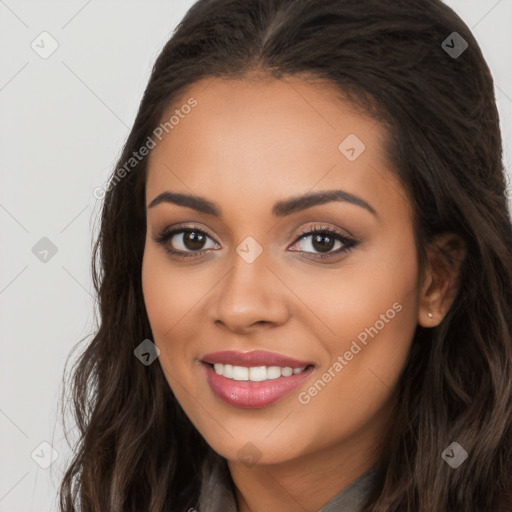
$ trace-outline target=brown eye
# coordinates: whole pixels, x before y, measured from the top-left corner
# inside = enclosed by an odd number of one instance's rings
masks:
[[[331,250],[334,246],[336,240],[332,236],[328,235],[320,234],[314,234],[312,241],[312,245],[314,249],[320,252],[327,252]]]
[[[165,230],[155,238],[156,242],[164,246],[167,252],[173,255],[186,257],[198,255],[208,249],[214,249],[218,248],[218,244],[202,230],[194,228],[177,228],[179,229]]]
[[[205,235],[201,233],[193,231],[184,232],[182,236],[183,236],[182,242],[184,246],[188,249],[193,250],[198,250],[202,249],[206,239]]]
[[[292,247],[295,251],[303,252],[311,255],[311,257],[320,259],[332,257],[339,255],[348,251],[356,246],[358,242],[352,238],[331,228],[315,227],[308,231],[300,233],[299,237]]]

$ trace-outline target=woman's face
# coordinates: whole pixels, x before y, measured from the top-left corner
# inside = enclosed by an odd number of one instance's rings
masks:
[[[336,99],[330,87],[308,84],[296,78],[261,83],[216,79],[198,81],[164,117],[176,116],[150,155],[146,192],[147,234],[142,271],[144,298],[155,342],[160,350],[159,360],[172,391],[197,429],[214,449],[229,460],[250,463],[279,463],[318,453],[369,453],[383,432],[418,319],[419,278],[410,202],[383,156],[384,128]]]

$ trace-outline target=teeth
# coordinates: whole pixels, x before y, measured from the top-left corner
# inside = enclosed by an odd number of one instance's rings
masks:
[[[267,368],[267,379],[275,379],[281,377],[281,368],[276,366],[272,366]]]
[[[244,381],[250,380],[251,381],[258,382],[275,379],[281,377],[289,377],[301,373],[307,367],[297,368],[272,366],[268,367],[264,366],[250,367],[235,366],[226,364],[215,363],[213,366],[214,370],[217,374],[233,380]]]
[[[219,374],[223,375],[228,378],[233,378],[233,366],[228,364],[225,365],[219,364],[220,367],[223,367],[223,369],[221,373]]]
[[[233,379],[241,381],[245,380],[249,380],[249,368],[245,367],[235,366],[233,366]]]
[[[293,369],[290,367],[286,367],[281,369],[281,375],[285,377],[289,377],[289,376],[293,375]]]
[[[267,371],[266,367],[262,366],[258,366],[260,367],[251,367],[249,370],[249,377],[248,375],[249,380],[254,381],[263,381],[267,379]]]

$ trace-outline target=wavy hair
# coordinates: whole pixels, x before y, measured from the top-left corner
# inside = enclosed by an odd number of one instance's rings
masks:
[[[417,251],[422,271],[426,264],[425,248],[435,235],[450,231],[462,237],[468,251],[461,267],[458,295],[441,324],[432,329],[417,327],[406,364],[400,376],[395,421],[389,433],[382,470],[363,511],[368,512],[502,512],[512,510],[512,227],[508,208],[500,131],[491,73],[469,28],[452,10],[438,0],[200,0],[191,7],[156,60],[131,131],[112,176],[104,199],[99,233],[94,245],[92,271],[99,308],[98,328],[73,367],[69,380],[70,404],[80,433],[59,490],[62,512],[183,512],[187,506],[198,506],[198,474],[209,447],[185,415],[172,392],[159,363],[145,367],[133,356],[134,349],[152,334],[142,294],[141,267],[146,233],[145,204],[146,157],[121,179],[117,170],[144,146],[167,110],[198,80],[210,77],[247,79],[255,70],[277,80],[293,76],[326,80],[358,108],[386,126],[389,138],[385,153],[412,203]],[[460,467],[454,470],[440,458],[444,449],[456,440],[470,455]],[[442,43],[455,32],[467,42],[468,48],[458,57],[449,54]]]

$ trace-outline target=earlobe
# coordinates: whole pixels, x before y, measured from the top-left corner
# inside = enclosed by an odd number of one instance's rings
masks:
[[[442,319],[436,312],[432,311],[428,311],[420,306],[420,310],[418,314],[418,323],[423,327],[434,327],[438,325]]]
[[[460,269],[466,253],[465,244],[461,237],[452,233],[444,233],[436,237],[427,250],[427,267],[420,292],[418,315],[418,323],[423,327],[434,327],[440,324],[453,303],[458,292],[460,277]]]
[[[427,264],[429,265],[423,280],[422,287],[420,291],[418,317],[418,323],[423,327],[433,327],[437,325],[436,321],[438,316],[435,310],[438,300],[433,274],[432,270],[430,267],[430,258]]]

